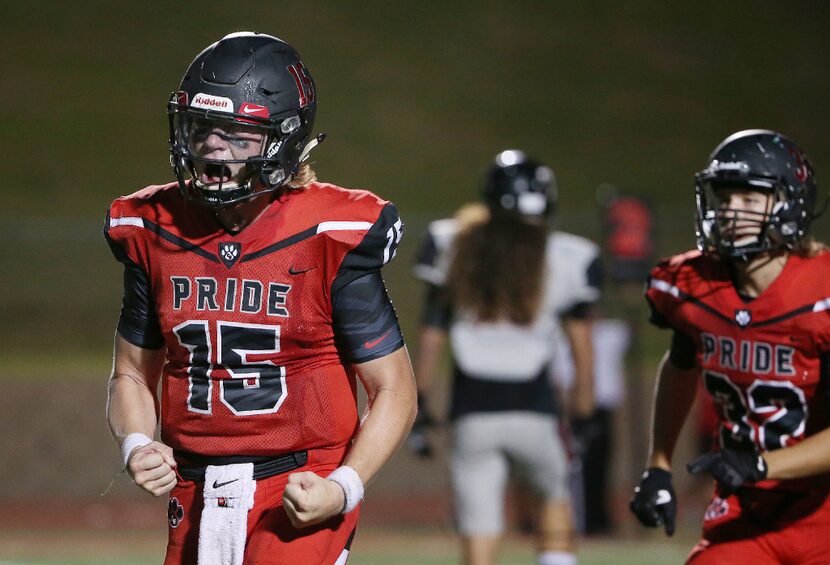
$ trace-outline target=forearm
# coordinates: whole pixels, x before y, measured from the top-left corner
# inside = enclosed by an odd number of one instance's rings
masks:
[[[572,416],[585,418],[589,417],[593,414],[595,407],[595,403],[593,369],[593,361],[591,352],[582,354],[582,361],[578,360],[580,355],[574,355],[575,375],[574,387],[571,390],[572,397],[570,401],[571,411]]]
[[[670,470],[673,452],[680,432],[687,417],[695,398],[698,370],[697,368],[686,370],[675,367],[669,360],[668,353],[663,358],[659,367],[653,403],[650,453],[647,466]]]
[[[768,468],[767,478],[776,480],[795,479],[830,472],[830,427],[791,447],[765,452],[763,456]]]
[[[569,340],[574,366],[574,385],[570,390],[569,409],[571,416],[585,418],[590,417],[595,408],[594,387],[594,379],[592,329],[592,323],[590,319],[575,319],[566,322],[565,329]]]
[[[117,335],[114,346],[114,362],[108,388],[107,409],[107,418],[111,433],[120,446],[126,436],[132,433],[141,433],[152,438],[156,428],[158,416],[158,401],[155,393],[165,357],[164,349],[154,350],[143,349],[131,344]]]
[[[422,393],[428,393],[431,387],[434,375],[439,363],[447,337],[447,331],[438,327],[428,326],[423,326],[420,331],[418,353],[415,360],[415,375],[418,391]]]
[[[120,446],[124,438],[131,433],[141,433],[151,438],[153,437],[157,424],[156,404],[154,394],[144,385],[125,374],[114,374],[110,377],[107,407],[107,418],[111,433]]]
[[[356,470],[365,485],[369,483],[400,446],[411,428],[417,410],[416,391],[415,383],[405,347],[382,359],[386,368],[379,371],[375,368],[359,370],[368,394],[368,406],[353,446],[343,464]],[[374,374],[383,371],[392,371],[391,378],[378,379]]]

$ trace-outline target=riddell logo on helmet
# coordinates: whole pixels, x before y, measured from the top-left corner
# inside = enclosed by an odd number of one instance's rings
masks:
[[[715,161],[712,165],[712,169],[719,171],[739,171],[748,170],[749,166],[745,162],[741,161],[735,162],[724,161],[724,162]]]
[[[229,98],[210,95],[202,93],[198,93],[194,98],[191,104],[191,107],[209,109],[232,113],[234,110],[233,101]]]

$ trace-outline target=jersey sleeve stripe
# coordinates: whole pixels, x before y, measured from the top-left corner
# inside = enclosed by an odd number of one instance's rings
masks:
[[[113,228],[121,226],[132,226],[144,228],[145,226],[143,218],[139,217],[124,217],[120,218],[110,218],[110,228]]]
[[[329,231],[365,231],[370,229],[374,225],[370,222],[331,221],[327,221],[318,224],[316,233],[318,234]]]
[[[171,233],[152,221],[139,217],[128,217],[110,218],[110,228],[122,226],[131,226],[143,228],[157,235],[163,239],[187,251],[195,253],[212,262],[216,263],[220,262],[217,256],[204,250],[196,244],[188,241]]]
[[[669,294],[677,298],[681,298],[681,292],[678,287],[674,286],[667,282],[657,279],[651,279],[650,283],[650,287],[662,292]]]
[[[686,293],[676,286],[662,280],[652,278],[649,283],[649,287],[656,290],[670,295],[681,301],[688,302],[723,320],[733,324],[738,324],[735,320],[723,314],[708,304],[693,296]]]

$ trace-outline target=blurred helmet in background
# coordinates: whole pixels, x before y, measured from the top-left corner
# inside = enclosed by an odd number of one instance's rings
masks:
[[[790,249],[805,236],[813,218],[817,189],[812,166],[808,158],[792,140],[781,134],[771,130],[754,129],[737,132],[726,138],[712,153],[707,167],[696,174],[696,230],[698,249],[736,260],[748,260],[759,253],[779,249]],[[721,196],[727,192],[739,190],[759,192],[769,195],[771,202],[765,213],[746,212],[729,206]],[[741,237],[748,232],[746,226],[750,226],[753,237]]]
[[[556,180],[552,169],[528,158],[521,150],[510,149],[500,152],[496,157],[486,176],[482,192],[483,199],[494,214],[505,214],[534,222],[543,222],[553,217],[556,200]]]
[[[314,81],[295,49],[277,37],[253,32],[240,32],[228,35],[208,47],[195,58],[185,73],[178,91],[171,94],[168,106],[171,162],[181,189],[187,198],[215,208],[278,190],[291,180],[310,151],[322,138],[309,141],[315,116],[317,100]],[[215,135],[232,149],[220,157],[204,153],[204,143],[209,135]],[[247,143],[259,139],[259,143]]]

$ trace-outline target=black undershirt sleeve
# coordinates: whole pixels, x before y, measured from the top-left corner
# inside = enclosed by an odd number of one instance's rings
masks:
[[[601,258],[598,255],[589,265],[586,272],[586,276],[588,285],[597,289],[601,289],[605,279],[605,273]]]
[[[581,320],[588,319],[591,315],[593,311],[595,303],[593,302],[581,302],[576,304],[562,314],[562,318]]]
[[[111,238],[105,228],[104,236],[115,258],[124,265],[122,306],[117,327],[117,333],[129,343],[145,349],[157,349],[164,346],[164,339],[159,324],[147,274],[141,267],[131,260],[120,244]],[[105,225],[109,226],[109,214]]]
[[[164,340],[161,332],[149,286],[146,273],[136,264],[128,260],[124,264],[124,293],[122,307],[117,328],[118,334],[132,344],[145,349],[158,349],[164,345]]]
[[[604,269],[600,258],[596,257],[589,265],[585,274],[588,286],[594,288],[599,292],[602,288],[604,280]],[[560,315],[565,318],[580,320],[588,319],[593,314],[595,302],[589,301],[583,301],[575,304]]]
[[[379,271],[370,271],[334,289],[332,300],[334,332],[339,349],[352,363],[362,363],[385,356],[399,349],[405,344],[393,305],[389,297],[382,277]]]
[[[686,334],[676,329],[673,332],[669,356],[669,360],[675,367],[685,370],[692,369],[697,366],[694,340]]]

